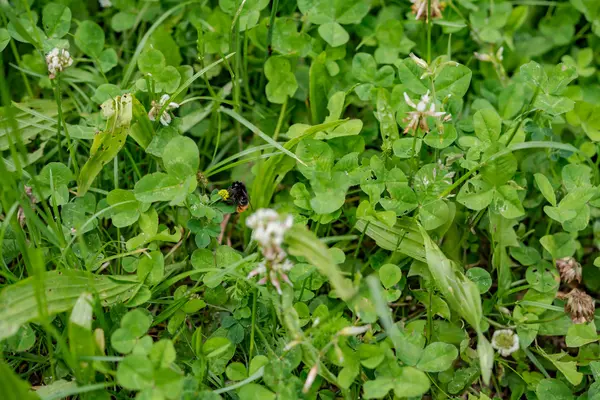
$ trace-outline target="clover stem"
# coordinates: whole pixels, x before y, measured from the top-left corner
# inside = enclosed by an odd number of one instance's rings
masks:
[[[427,63],[430,64],[431,62],[431,33],[432,29],[431,18],[431,0],[427,0],[427,15],[426,19],[427,29]]]
[[[413,168],[411,176],[412,175],[413,177],[418,168],[418,161],[416,158],[416,145],[418,134],[418,130],[420,125],[420,121],[418,121],[417,125],[414,132],[412,146],[411,158],[412,170]]]
[[[273,135],[273,140],[277,140],[281,127],[283,123],[284,116],[286,112],[288,100],[288,96],[286,96],[281,108],[279,117],[277,123],[276,128]]]

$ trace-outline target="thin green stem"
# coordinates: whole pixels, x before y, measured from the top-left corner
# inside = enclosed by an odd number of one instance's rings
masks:
[[[286,112],[288,100],[288,97],[286,96],[281,108],[280,113],[276,127],[275,132],[274,130],[273,140],[277,140],[278,137],[283,123],[284,116]]]
[[[427,15],[426,19],[427,29],[427,61],[430,65],[432,56],[431,43],[432,24],[431,17],[431,0],[427,0]]]
[[[257,305],[258,291],[259,290],[255,289],[253,295],[252,313],[251,322],[251,330],[250,341],[249,354],[249,358],[252,359],[255,345],[255,335],[256,315]]]
[[[58,147],[59,153],[59,157],[62,157],[61,147],[60,140],[61,132],[61,128],[64,128],[65,136],[70,156],[70,158],[74,168],[75,174],[78,174],[79,170],[74,147],[73,147],[67,125],[64,121],[62,106],[61,81],[60,73],[59,73],[54,84],[55,88],[55,98],[57,106],[58,117],[57,126]]]

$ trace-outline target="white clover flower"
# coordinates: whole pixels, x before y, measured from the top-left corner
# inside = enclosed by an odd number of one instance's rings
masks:
[[[112,7],[112,3],[111,0],[99,0],[99,3],[102,8],[107,8]]]
[[[149,112],[148,111],[148,116],[151,121],[155,121],[160,111],[165,104],[170,100],[170,96],[167,94],[163,94],[158,104],[156,101],[152,101],[151,108]],[[173,102],[169,102],[167,107],[160,117],[160,122],[163,126],[167,126],[171,123],[172,119],[171,114],[170,116],[169,111],[178,108],[180,104]]]
[[[73,61],[72,57],[68,51],[64,49],[54,48],[46,56],[46,62],[49,74],[49,79],[54,79],[57,73],[62,71],[66,68],[72,65]]]
[[[259,209],[246,220],[247,226],[253,229],[252,234],[252,239],[256,241],[260,246],[263,253],[267,259],[272,260],[280,258],[281,248],[285,234],[293,225],[293,219],[290,215],[283,219],[280,216],[275,210],[269,209]]]
[[[519,339],[518,335],[509,329],[504,329],[502,330],[496,330],[493,335],[491,344],[493,348],[497,350],[500,355],[507,357],[511,354],[519,349]]]
[[[403,121],[408,123],[404,130],[404,134],[410,131],[415,131],[419,127],[425,132],[429,132],[429,127],[427,123],[426,117],[432,117],[440,120],[443,116],[443,122],[447,122],[451,119],[451,115],[444,112],[436,111],[436,106],[429,95],[429,89],[426,94],[421,97],[420,101],[416,104],[412,101],[406,92],[404,92],[404,98],[407,105],[408,105],[415,110],[407,112],[407,116]]]
[[[429,15],[427,13],[428,0],[409,0],[412,4],[411,8],[414,15],[416,20],[425,18],[423,19],[429,20]],[[442,12],[445,6],[444,4],[440,3],[440,0],[431,0],[430,5],[430,15],[432,19],[439,18],[442,16]]]
[[[291,286],[293,286],[287,274],[295,265],[287,258],[287,253],[280,247],[283,243],[285,234],[293,225],[293,218],[290,216],[283,218],[274,210],[270,209],[259,209],[246,220],[247,226],[253,229],[251,238],[257,242],[265,259],[259,263],[257,267],[248,274],[247,278],[251,278],[258,275],[262,276],[258,283],[263,284],[270,282],[280,295],[282,293],[280,281],[283,281]]]

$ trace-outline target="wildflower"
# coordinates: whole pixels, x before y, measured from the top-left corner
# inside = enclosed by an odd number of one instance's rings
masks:
[[[436,106],[429,95],[429,90],[427,93],[421,97],[420,101],[416,104],[412,101],[406,92],[404,92],[404,98],[407,105],[408,105],[415,110],[407,112],[407,116],[403,121],[408,123],[403,133],[407,133],[410,131],[416,131],[419,126],[424,132],[429,132],[429,127],[426,120],[427,117],[432,117],[440,120],[445,115],[447,116],[443,118],[443,122],[447,122],[451,119],[451,115],[444,112],[436,111]]]
[[[148,113],[148,116],[151,121],[155,121],[158,114],[165,104],[169,101],[170,95],[164,94],[158,103],[156,101],[152,101],[152,105],[151,109]],[[163,126],[167,126],[171,123],[172,119],[171,114],[170,116],[169,111],[178,108],[180,104],[173,102],[169,102],[167,107],[160,117],[160,122]]]
[[[567,257],[556,260],[556,265],[559,270],[561,280],[565,283],[570,283],[574,281],[581,282],[582,273],[582,269],[580,264],[572,257]]]
[[[49,79],[54,79],[57,73],[62,71],[66,68],[72,65],[73,61],[72,57],[68,51],[64,49],[54,48],[46,56],[46,62],[49,74]]]
[[[595,310],[594,299],[582,290],[575,288],[565,295],[559,295],[558,297],[567,300],[564,307],[565,312],[570,315],[571,318],[574,323],[578,324],[594,321],[594,314]]]
[[[293,223],[292,217],[288,216],[283,220],[275,210],[269,209],[260,209],[247,219],[246,224],[253,229],[252,235],[252,239],[258,242],[265,257],[269,260],[274,260],[279,258],[279,253],[284,252],[281,248],[284,238],[284,236],[288,229],[292,227]]]
[[[112,4],[111,0],[99,0],[99,3],[102,8],[107,8],[112,6]]]
[[[518,335],[509,329],[504,329],[502,330],[496,330],[493,335],[491,344],[493,348],[497,350],[500,355],[507,357],[511,354],[519,349],[519,339]]]
[[[262,276],[258,283],[263,284],[270,282],[275,288],[279,294],[282,294],[281,286],[280,282],[283,281],[291,286],[293,286],[287,274],[295,265],[287,258],[287,253],[281,248],[286,231],[293,225],[293,220],[290,215],[283,219],[275,210],[269,209],[260,209],[248,218],[246,222],[247,226],[253,229],[252,234],[252,239],[258,243],[261,251],[265,259],[259,263],[257,267],[248,274],[248,279],[258,275]]]
[[[440,0],[430,0],[430,15],[427,13],[428,3],[429,0],[410,0],[412,4],[411,8],[416,20],[424,18],[427,22],[429,20],[429,16],[433,19],[442,17],[442,12],[445,7],[445,4],[440,2]]]
[[[228,200],[229,198],[229,191],[226,189],[222,189],[218,191],[218,195],[224,200]]]
[[[318,373],[318,364],[315,364],[310,370],[302,390],[304,392],[302,393],[307,393],[310,389],[316,378]]]

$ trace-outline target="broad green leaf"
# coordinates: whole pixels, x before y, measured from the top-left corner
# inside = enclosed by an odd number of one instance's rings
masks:
[[[501,214],[504,218],[511,219],[517,218],[521,216],[525,213],[524,209],[518,196],[517,190],[512,186],[508,185],[504,185],[496,188],[494,195],[494,207],[495,211]]]
[[[381,282],[383,286],[387,289],[397,284],[400,280],[402,276],[402,272],[398,266],[393,264],[385,264],[378,270],[378,274]]]
[[[427,230],[433,230],[441,226],[446,223],[450,215],[450,211],[448,205],[444,200],[439,199],[427,203],[423,205],[419,208],[419,219],[423,227]]]
[[[126,30],[130,29],[134,27],[137,16],[136,14],[129,12],[125,12],[121,11],[113,15],[111,19],[111,25],[112,29],[116,32],[122,32]]]
[[[149,48],[141,53],[137,61],[138,67],[140,71],[144,74],[148,74],[157,75],[164,69],[166,65],[164,55],[158,50],[153,48]]]
[[[173,176],[160,172],[145,175],[145,176],[135,184],[134,193],[137,200],[141,202],[150,203],[160,201],[165,201],[178,202],[186,197],[188,193],[194,190],[196,186],[196,181],[194,176],[192,182],[188,180],[183,181]]]
[[[182,181],[189,176],[197,173],[199,166],[199,151],[195,142],[191,139],[185,136],[177,136],[170,141],[165,148],[162,156],[165,168],[168,174],[177,178]]]
[[[579,324],[574,324],[569,327],[568,332],[566,336],[566,343],[568,347],[580,347],[590,343],[597,342],[600,338],[596,331],[596,327],[594,321],[589,323]]]
[[[242,363],[238,362],[234,362],[229,364],[226,369],[226,374],[228,378],[234,381],[239,381],[247,378],[248,374],[246,368]]]
[[[420,79],[420,78],[424,71],[411,59],[407,58],[396,64],[400,81],[411,91],[416,94],[420,95],[424,95],[429,89],[424,82],[426,81]]]
[[[494,109],[487,108],[476,112],[473,118],[473,122],[475,133],[479,139],[487,143],[493,143],[497,142],[500,136],[502,123],[500,118]]]
[[[493,349],[482,333],[481,322],[483,315],[480,295],[477,286],[462,273],[452,260],[447,258],[423,228],[419,226],[424,241],[426,253],[427,262],[430,272],[436,283],[436,285],[452,309],[461,315],[478,333],[478,352],[484,381],[489,381],[493,364]]]
[[[319,26],[318,29],[319,34],[329,45],[333,47],[337,47],[343,45],[348,42],[349,38],[349,34],[339,23],[335,22],[329,22]]]
[[[0,28],[0,52],[4,50],[10,41],[10,35],[7,29],[3,28]]]
[[[393,146],[392,143],[399,139],[399,135],[398,126],[395,119],[394,112],[391,106],[389,98],[389,92],[383,88],[379,88],[377,92],[377,111],[376,116],[379,122],[381,135],[385,145],[387,142],[389,146]]]
[[[285,102],[288,97],[292,97],[296,91],[298,87],[295,75],[292,73],[290,63],[286,58],[279,56],[268,58],[264,68],[264,72],[269,82],[266,87],[266,94],[269,101],[273,103],[282,104]]]
[[[119,363],[116,375],[117,381],[123,388],[131,390],[141,390],[148,387],[152,387],[154,380],[154,370],[152,364],[145,355],[141,355],[131,354]]]
[[[128,226],[136,222],[140,215],[140,204],[135,197],[134,192],[122,189],[116,189],[110,192],[109,192],[106,198],[108,205],[115,206],[112,210],[111,218],[113,225],[120,228]]]
[[[560,279],[558,272],[552,265],[546,262],[542,262],[537,265],[531,266],[526,270],[526,279],[533,289],[543,293],[553,291],[558,288]]]
[[[487,292],[491,287],[493,282],[490,274],[487,270],[478,267],[474,267],[467,270],[466,274],[467,278],[468,278],[476,284],[478,288],[480,293],[483,294]]]
[[[158,251],[154,251],[147,254],[146,256],[145,253],[141,258],[138,265],[137,274],[140,282],[143,282],[148,285],[155,285],[161,282],[165,272],[164,257],[162,253]]]
[[[124,146],[125,142],[130,130],[130,126],[132,118],[133,106],[132,94],[125,94],[102,104],[103,114],[108,117],[105,130],[100,132],[95,135],[90,152],[90,157],[81,170],[78,179],[78,195],[81,196],[87,192],[96,177],[100,172],[104,166],[114,158]]]
[[[113,48],[103,49],[98,58],[100,65],[100,69],[105,73],[109,71],[113,68],[118,65],[118,56],[116,52]]]
[[[561,232],[559,233],[545,236],[540,239],[540,242],[545,249],[549,252],[553,259],[558,259],[573,256],[577,248],[577,243],[575,239],[568,233]]]
[[[420,261],[425,261],[425,251],[423,243],[423,239],[414,221],[406,217],[398,219],[395,226],[391,228],[380,221],[367,221],[363,219],[359,219],[356,223],[355,228],[375,240],[378,246],[384,249],[401,253]]]
[[[40,398],[36,393],[30,390],[30,384],[27,382],[19,378],[12,368],[7,365],[4,360],[0,360],[0,388],[2,386],[3,398],[7,400],[39,400]]]
[[[66,5],[55,3],[49,3],[44,6],[42,17],[42,21],[44,29],[49,38],[60,38],[66,35],[70,29],[71,19],[71,11]]]
[[[557,206],[556,196],[553,188],[550,182],[546,176],[540,173],[536,173],[534,176],[537,185],[540,191],[547,201],[551,203],[553,206]]]
[[[555,354],[548,354],[538,347],[538,349],[542,355],[554,365],[567,379],[572,385],[577,385],[582,382],[583,377],[583,373],[577,371],[577,361],[561,361],[568,353],[562,352]]]
[[[434,85],[436,92],[436,97],[442,99],[450,95],[460,99],[465,95],[470,85],[472,73],[470,69],[463,65],[458,64],[456,65],[451,65],[445,66],[439,74],[434,78]]]
[[[456,347],[450,344],[441,342],[435,342],[426,347],[416,367],[421,370],[427,372],[441,372],[446,370],[451,367],[453,362],[458,356],[458,351]]]
[[[492,201],[494,197],[494,191],[492,186],[484,180],[475,178],[469,180],[463,185],[461,187],[457,196],[457,201],[470,209],[478,211],[486,208]]]
[[[536,389],[536,393],[539,399],[550,400],[570,400],[575,399],[570,389],[566,384],[561,381],[557,379],[542,379],[537,385]]]
[[[307,33],[297,31],[297,23],[291,18],[276,18],[273,30],[273,39],[272,37],[273,48],[280,53],[287,55],[288,54],[294,54],[303,57],[307,55],[311,48],[310,37]]]
[[[16,333],[7,339],[6,338],[6,343],[10,351],[17,352],[23,352],[29,350],[35,343],[36,338],[35,333],[29,324],[27,324],[20,327]]]
[[[224,353],[232,344],[230,340],[225,337],[212,337],[206,341],[203,345],[202,350],[203,354],[208,358],[216,357]]]
[[[367,83],[375,81],[377,70],[377,65],[372,55],[365,53],[358,53],[353,57],[352,64],[352,73],[355,79],[356,79],[360,82],[363,82]]]
[[[52,315],[70,310],[75,304],[81,294],[91,290],[98,293],[103,307],[125,301],[132,295],[135,284],[118,281],[118,277],[112,277],[108,275],[94,275],[90,273],[79,271],[51,271],[41,274],[46,299],[47,315]],[[0,293],[0,341],[16,333],[21,326],[40,317],[36,299],[35,278],[31,277],[7,286]]]
[[[105,37],[103,29],[96,23],[90,20],[87,20],[80,23],[75,33],[75,43],[82,51],[84,53],[90,57],[95,58],[99,57],[104,47]]]
[[[313,124],[319,124],[325,121],[327,115],[326,110],[328,99],[329,91],[332,85],[330,77],[326,67],[326,53],[322,52],[318,57],[314,58],[311,64],[309,72],[309,90],[310,106],[312,121]]]
[[[239,390],[238,395],[240,400],[274,400],[277,398],[275,394],[263,386],[254,383],[250,383],[245,385]]]

